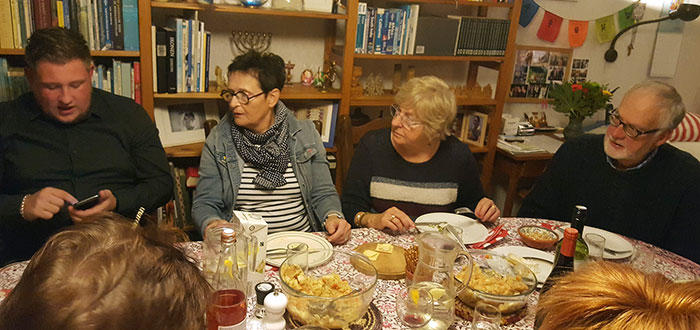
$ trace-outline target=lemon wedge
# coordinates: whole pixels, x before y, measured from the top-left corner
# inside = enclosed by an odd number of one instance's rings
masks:
[[[411,289],[409,293],[412,300],[414,304],[418,304],[419,297],[419,293],[417,289]]]
[[[438,301],[445,294],[445,290],[441,288],[433,288],[429,290],[429,292],[431,295],[434,301]]]

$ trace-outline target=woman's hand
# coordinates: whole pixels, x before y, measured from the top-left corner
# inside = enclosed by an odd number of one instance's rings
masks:
[[[492,200],[488,198],[484,197],[478,203],[475,209],[475,215],[480,219],[485,222],[493,222],[497,220],[500,216],[501,212]]]
[[[364,214],[363,221],[366,227],[368,227],[380,230],[387,228],[393,231],[404,232],[416,227],[408,215],[396,207],[392,207],[379,214],[371,213]]]
[[[347,242],[350,238],[351,231],[351,226],[346,220],[339,218],[335,215],[331,215],[327,217],[325,223],[325,227],[330,236],[326,239],[333,244],[343,244]]]

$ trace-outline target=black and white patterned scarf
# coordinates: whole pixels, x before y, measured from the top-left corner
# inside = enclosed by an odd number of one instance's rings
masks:
[[[253,181],[254,184],[268,190],[284,185],[286,182],[283,175],[290,160],[288,149],[288,128],[287,117],[289,110],[280,101],[275,110],[275,122],[267,131],[262,134],[257,134],[245,128],[237,126],[232,116],[232,120],[231,131],[234,143],[243,160],[260,171]]]

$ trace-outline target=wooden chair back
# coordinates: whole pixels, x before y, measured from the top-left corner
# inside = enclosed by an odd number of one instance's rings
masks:
[[[352,126],[350,117],[347,115],[341,115],[338,120],[338,126],[337,137],[340,137],[336,144],[338,149],[337,160],[337,171],[340,170],[336,175],[336,180],[341,180],[337,186],[340,194],[342,191],[342,186],[349,169],[354,153],[354,148],[363,136],[368,132],[374,130],[391,127],[391,118],[383,117],[372,120],[365,124],[358,126]]]

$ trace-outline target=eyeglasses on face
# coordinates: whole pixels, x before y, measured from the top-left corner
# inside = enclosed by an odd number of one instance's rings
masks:
[[[399,117],[402,126],[409,128],[414,128],[422,125],[423,124],[419,121],[418,121],[406,116],[402,111],[399,105],[395,104],[392,104],[390,110],[392,117]]]
[[[242,90],[237,92],[229,89],[225,89],[219,94],[228,104],[235,97],[241,105],[245,105],[249,103],[252,99],[265,93],[266,92],[262,91],[260,93],[250,96],[243,91]]]
[[[660,129],[655,129],[644,131],[638,129],[634,127],[629,124],[622,121],[620,117],[617,108],[609,112],[610,118],[609,116],[610,124],[616,127],[622,125],[623,130],[625,134],[631,138],[636,138],[642,135],[650,134],[662,130]]]

